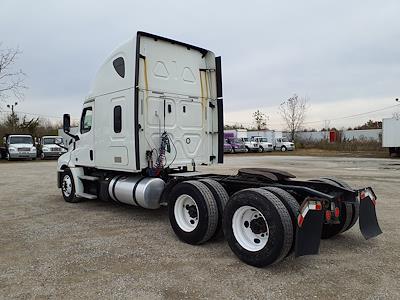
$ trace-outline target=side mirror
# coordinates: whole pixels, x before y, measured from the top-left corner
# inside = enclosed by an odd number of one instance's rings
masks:
[[[69,133],[70,131],[70,115],[68,114],[64,114],[63,117],[63,130],[65,133]]]
[[[63,144],[62,139],[60,138],[55,138],[55,144],[58,145]]]

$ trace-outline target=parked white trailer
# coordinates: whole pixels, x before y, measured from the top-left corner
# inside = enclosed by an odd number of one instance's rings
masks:
[[[136,38],[123,44],[109,56],[98,72],[91,92],[84,102],[78,134],[70,132],[70,115],[64,114],[63,131],[73,139],[67,153],[58,159],[58,185],[66,202],[78,202],[82,199],[98,199],[155,209],[164,204],[168,205],[169,219],[174,232],[181,240],[190,244],[200,244],[214,238],[222,227],[229,245],[235,254],[246,263],[260,267],[280,261],[293,251],[297,256],[318,253],[320,237],[328,238],[350,229],[360,216],[360,230],[367,239],[381,233],[375,214],[375,195],[371,188],[356,190],[335,179],[318,179],[310,181],[295,181],[295,176],[286,172],[264,168],[252,168],[240,169],[237,175],[202,174],[196,171],[196,166],[223,162],[224,141],[221,60],[208,50],[181,42],[139,31]]]
[[[400,119],[396,118],[384,118],[382,124],[382,147],[388,148],[389,149],[389,153],[390,155],[395,154],[400,155]]]

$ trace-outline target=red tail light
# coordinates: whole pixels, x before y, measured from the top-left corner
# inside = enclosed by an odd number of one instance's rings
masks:
[[[330,221],[331,219],[331,211],[330,210],[326,210],[325,213],[325,217],[327,221]]]
[[[336,207],[334,211],[335,218],[338,218],[340,215],[340,211],[338,207]]]

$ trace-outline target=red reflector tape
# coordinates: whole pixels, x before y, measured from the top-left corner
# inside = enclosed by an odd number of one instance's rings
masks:
[[[298,226],[301,227],[303,223],[304,219],[304,217],[300,214],[299,213],[298,220]]]

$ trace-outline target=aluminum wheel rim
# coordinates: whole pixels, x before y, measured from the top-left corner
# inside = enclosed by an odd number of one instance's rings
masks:
[[[174,211],[175,219],[178,225],[183,231],[187,232],[191,232],[197,227],[198,223],[199,210],[196,203],[192,197],[186,194],[181,194],[177,199],[174,206]]]
[[[255,208],[251,206],[243,206],[238,209],[235,212],[232,219],[232,225],[233,233],[238,243],[245,249],[253,252],[258,251],[264,248],[268,242],[269,236],[269,229],[268,224],[265,218],[261,212]],[[259,230],[255,230],[256,225],[260,225],[264,222],[265,228]]]
[[[69,197],[71,195],[72,191],[72,183],[71,179],[69,175],[65,175],[63,178],[62,184],[62,188],[63,194],[67,197]]]

